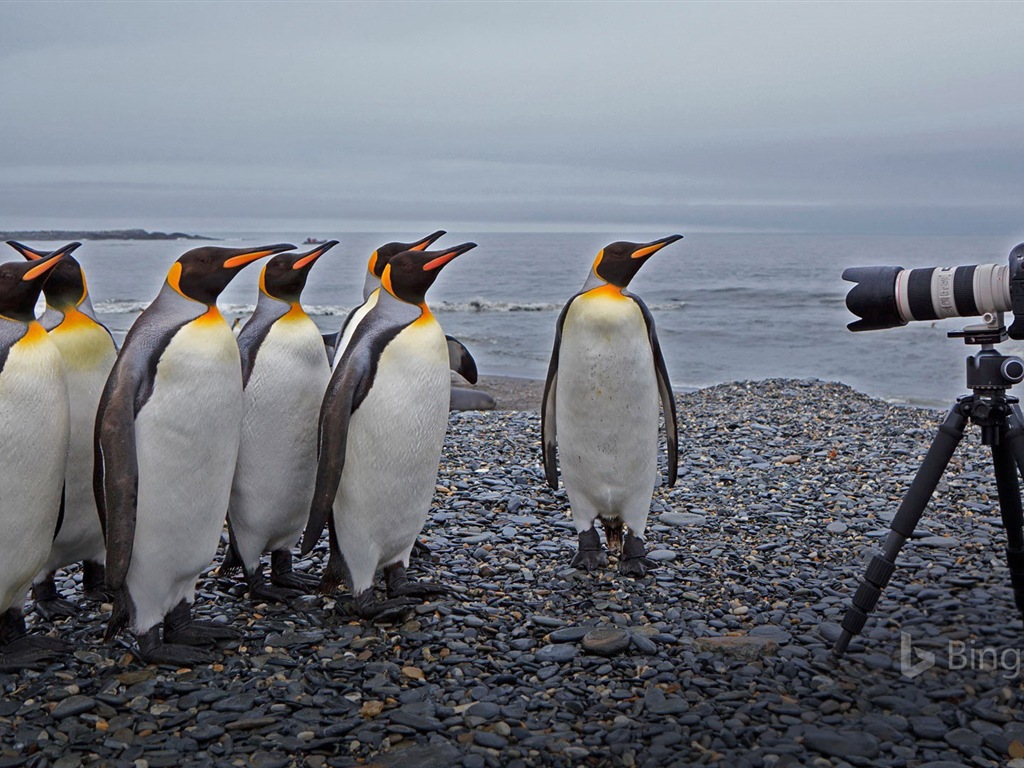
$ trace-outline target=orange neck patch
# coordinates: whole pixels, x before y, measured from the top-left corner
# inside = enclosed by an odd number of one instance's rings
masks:
[[[585,295],[597,298],[622,299],[626,298],[622,293],[622,288],[607,283],[587,291]]]

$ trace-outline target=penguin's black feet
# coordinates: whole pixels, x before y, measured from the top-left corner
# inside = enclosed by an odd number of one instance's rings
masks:
[[[312,594],[319,588],[320,580],[312,576],[300,573],[293,570],[291,553],[286,550],[279,550],[271,553],[271,573],[270,584],[288,590],[292,590],[300,594]]]
[[[191,616],[191,605],[183,600],[165,617],[163,624],[163,636],[165,644],[178,644],[186,646],[211,646],[226,642],[237,641],[241,636],[239,632],[232,627],[214,622],[193,620]]]
[[[143,635],[136,635],[140,659],[145,663],[177,667],[191,667],[213,663],[217,658],[213,653],[187,644],[180,644],[169,642],[162,642],[160,638],[160,626],[156,625]]]
[[[79,608],[73,603],[61,597],[57,591],[54,579],[54,573],[49,573],[47,577],[32,587],[32,595],[35,602],[35,610],[45,621],[52,621],[56,619],[71,617],[78,614]]]
[[[88,561],[84,561],[83,566],[83,588],[85,597],[91,600],[102,602],[113,602],[112,594],[106,589],[105,582],[105,566],[101,563]]]
[[[646,551],[643,540],[629,532],[626,532],[623,542],[622,554],[619,561],[618,569],[621,574],[640,578],[646,576],[648,570],[654,567],[654,562],[646,557]]]
[[[579,548],[571,563],[571,567],[582,569],[589,572],[608,565],[608,557],[601,545],[599,534],[594,527],[586,531],[580,532],[578,536]]]
[[[27,635],[23,613],[12,607],[0,615],[0,671],[16,671],[26,668],[35,668],[56,658],[70,653],[70,645],[61,640],[43,635]]]
[[[405,566],[401,562],[385,567],[384,575],[388,598],[413,597],[423,598],[448,593],[448,587],[435,582],[418,582],[409,580]]]
[[[249,595],[252,600],[287,604],[306,593],[302,590],[292,589],[272,585],[266,581],[260,566],[257,571],[252,574],[246,573]]]
[[[382,601],[375,601],[372,589],[368,589],[356,596],[350,608],[358,617],[378,623],[394,623],[402,620],[408,616],[421,601],[413,598],[405,597],[392,598]]]
[[[609,553],[617,553],[621,551],[623,540],[623,525],[622,520],[601,518],[601,523],[604,531]]]

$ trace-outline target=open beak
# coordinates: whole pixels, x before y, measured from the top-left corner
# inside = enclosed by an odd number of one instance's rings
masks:
[[[452,260],[462,254],[476,247],[478,244],[470,242],[455,247],[444,252],[423,265],[422,269],[425,271],[430,271],[439,269]]]
[[[294,263],[292,267],[293,270],[299,270],[311,265],[322,255],[340,242],[335,240],[330,240],[311,251]]]
[[[674,234],[659,240],[654,241],[639,248],[631,254],[631,258],[635,259],[648,257],[664,247],[683,238],[683,235]]]
[[[230,257],[224,261],[223,268],[239,268],[261,258],[294,249],[296,247],[291,244],[274,244],[276,245],[265,246],[255,249],[239,249]]]

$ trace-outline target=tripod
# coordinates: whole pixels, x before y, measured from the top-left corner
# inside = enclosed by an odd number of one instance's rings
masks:
[[[1017,608],[1024,614],[1024,521],[1018,472],[1024,473],[1024,419],[1017,398],[1005,394],[1012,385],[1024,380],[1024,359],[999,353],[993,346],[1008,339],[1001,312],[985,316],[986,324],[967,327],[959,332],[950,332],[947,336],[963,338],[966,344],[981,346],[980,351],[967,358],[967,386],[974,394],[961,396],[943,421],[892,522],[882,552],[874,555],[842,621],[842,632],[833,649],[837,657],[844,653],[853,637],[860,633],[895,569],[895,560],[906,540],[910,538],[954,452],[964,436],[964,429],[969,421],[982,429],[982,444],[990,446],[1001,515],[1007,538],[1006,554]]]

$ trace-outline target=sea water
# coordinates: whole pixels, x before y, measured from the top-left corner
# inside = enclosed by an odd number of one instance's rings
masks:
[[[855,318],[845,309],[844,298],[851,285],[840,278],[845,267],[862,265],[935,266],[1005,262],[1015,237],[940,237],[784,234],[686,234],[685,238],[651,257],[629,287],[652,309],[672,384],[680,390],[730,381],[781,377],[814,378],[845,382],[864,392],[894,401],[933,406],[948,404],[965,391],[964,357],[976,350],[945,334],[979,320],[964,318],[912,324],[885,331],[851,333],[845,326]],[[480,246],[443,269],[427,300],[447,333],[462,340],[474,355],[481,373],[536,378],[545,377],[559,310],[582,285],[598,250],[613,240],[649,241],[672,233],[655,231],[614,233],[450,233],[437,243],[438,247],[472,240]],[[171,262],[186,250],[204,243],[181,241],[88,241],[76,253],[85,268],[93,301],[100,318],[120,341],[139,313],[158,292]],[[302,299],[305,308],[324,332],[338,330],[348,311],[359,303],[367,259],[376,247],[390,240],[414,241],[428,232],[398,233],[205,233],[222,239],[212,244],[234,247],[284,242],[300,245],[308,235],[342,241],[313,268]],[[242,271],[220,298],[221,311],[230,319],[246,320],[256,301],[259,263]],[[1024,355],[1024,344],[1010,341],[999,347],[1004,352]],[[56,247],[60,243],[37,242],[39,247]]]

